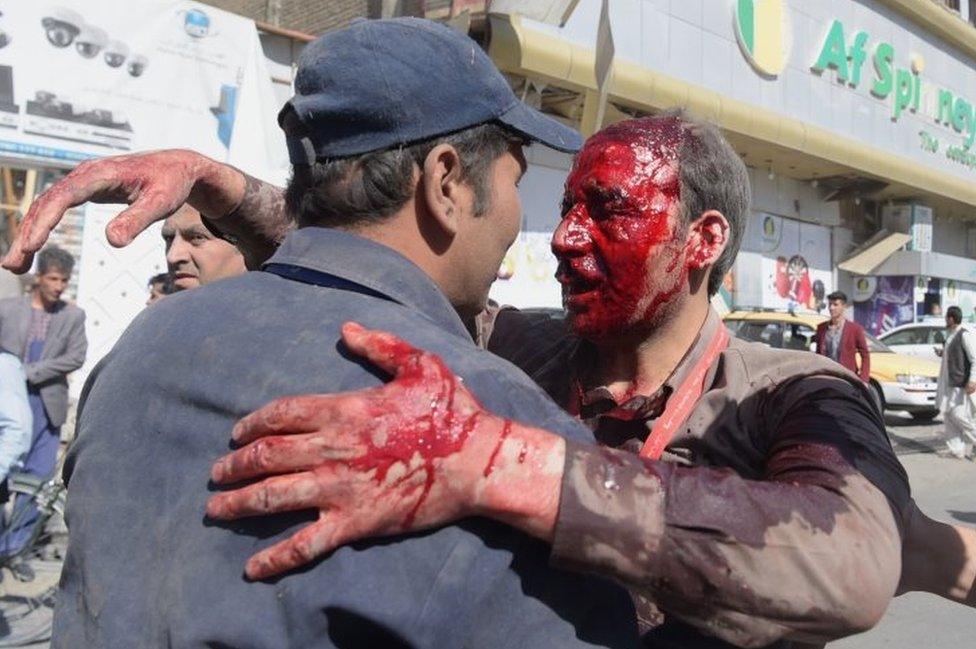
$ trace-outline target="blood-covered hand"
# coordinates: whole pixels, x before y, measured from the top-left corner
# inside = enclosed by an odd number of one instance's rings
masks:
[[[68,209],[86,202],[129,204],[129,208],[119,214],[106,226],[106,235],[111,244],[118,247],[125,246],[152,223],[166,218],[184,203],[189,202],[208,218],[219,218],[233,211],[244,197],[245,177],[240,171],[189,150],[164,150],[153,152],[112,157],[83,162],[34,201],[24,218],[19,234],[1,263],[4,267],[19,273],[29,269],[33,256],[44,244],[53,228],[58,224]]]
[[[562,439],[539,430],[528,429],[488,413],[438,356],[415,348],[391,334],[367,330],[348,322],[341,331],[346,346],[394,376],[385,386],[350,393],[282,398],[242,419],[232,431],[233,440],[245,446],[216,461],[211,476],[218,485],[265,477],[259,482],[213,495],[207,506],[207,515],[222,520],[304,509],[319,509],[319,519],[289,538],[251,557],[245,572],[252,579],[266,578],[303,565],[339,546],[364,537],[394,534],[443,524],[468,515],[497,513],[500,519],[525,495],[507,497],[492,486],[493,473],[504,471],[502,464],[523,466],[530,479],[554,466],[555,494],[548,497],[558,503],[558,483],[562,465]],[[558,447],[559,454],[544,467],[527,462]],[[495,508],[489,502],[508,504]],[[518,435],[509,438],[514,426]]]

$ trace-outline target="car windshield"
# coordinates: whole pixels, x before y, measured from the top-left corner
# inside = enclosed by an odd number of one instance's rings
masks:
[[[865,332],[868,343],[868,348],[871,353],[894,353],[894,351],[869,333]]]

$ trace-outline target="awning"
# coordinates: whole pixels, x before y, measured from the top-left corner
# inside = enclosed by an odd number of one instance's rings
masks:
[[[911,235],[900,233],[892,233],[881,237],[875,242],[869,244],[844,261],[838,264],[838,268],[856,275],[869,275],[895,252],[900,249],[912,239]]]

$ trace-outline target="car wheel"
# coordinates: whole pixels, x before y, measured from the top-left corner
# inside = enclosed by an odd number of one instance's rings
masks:
[[[911,412],[910,415],[915,421],[924,422],[932,421],[939,414],[939,410],[924,410],[926,411]]]
[[[883,415],[886,408],[886,404],[883,392],[881,387],[876,381],[871,381],[870,384],[871,391],[874,395],[876,404]]]

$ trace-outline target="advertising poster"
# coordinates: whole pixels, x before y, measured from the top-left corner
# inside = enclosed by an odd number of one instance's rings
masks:
[[[273,94],[254,22],[200,3],[168,0],[65,0],[48,3],[0,0],[0,156],[71,165],[85,159],[164,147],[188,147],[222,161],[239,161],[270,180],[280,180],[287,163],[282,136],[277,132]]]
[[[915,278],[911,276],[883,276],[879,277],[855,277],[852,299],[854,303],[854,319],[871,334],[877,336],[895,327],[914,321]]]
[[[0,0],[0,157],[27,166],[69,168],[86,159],[164,148],[189,148],[269,181],[283,185],[288,173],[287,151],[276,121],[277,103],[254,22],[201,3],[177,0],[56,0],[49,2]],[[88,357],[84,368],[72,376],[71,389],[76,396],[89,370],[112,346],[131,321],[145,306],[147,278],[166,269],[158,224],[129,247],[115,250],[105,240],[104,227],[123,207],[89,204],[84,211],[79,266],[78,304],[87,312]]]
[[[962,311],[965,322],[972,322],[976,321],[976,284],[951,280],[943,280],[942,293],[943,314],[945,309],[951,306],[958,306]]]
[[[825,296],[832,291],[831,241],[829,228],[765,213],[757,213],[750,218],[742,246],[742,250],[759,255],[759,263],[739,266],[740,280],[744,287],[750,283],[748,278],[740,277],[748,269],[759,275],[760,290],[752,297],[759,299],[760,304],[749,304],[739,301],[740,306],[759,307],[771,309],[822,312],[825,308]]]
[[[506,254],[490,292],[490,298],[501,304],[522,308],[537,307],[562,308],[561,288],[555,277],[557,261],[551,250],[551,233],[541,232],[521,232]]]

